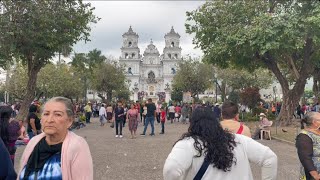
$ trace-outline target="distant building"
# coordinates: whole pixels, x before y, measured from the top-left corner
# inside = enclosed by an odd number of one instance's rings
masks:
[[[180,42],[180,35],[176,33],[173,27],[171,29],[169,33],[165,34],[164,39],[165,47],[161,56],[155,45],[154,45],[152,39],[142,55],[140,53],[140,49],[138,44],[139,36],[136,32],[133,31],[131,25],[129,30],[122,35],[123,39],[123,44],[121,48],[121,56],[119,60],[120,64],[125,65],[126,71],[126,77],[129,83],[129,90],[135,92],[135,95],[132,95],[131,99],[135,100],[143,98],[144,99],[152,98],[156,102],[162,95],[166,94],[166,101],[171,96],[169,89],[171,88],[172,80],[174,76],[177,71],[178,62],[182,60]]]

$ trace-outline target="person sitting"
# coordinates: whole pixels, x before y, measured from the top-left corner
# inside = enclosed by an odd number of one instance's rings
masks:
[[[262,129],[265,129],[271,127],[273,123],[273,121],[269,121],[264,113],[260,113],[259,118],[260,116],[260,120],[258,125],[253,136],[253,139],[259,139],[260,133]]]
[[[16,142],[15,141],[15,145],[25,145],[29,142],[29,138],[26,132],[26,129],[22,120],[19,120],[20,133],[18,138]]]
[[[226,101],[226,102],[223,103],[221,108],[222,114],[222,121],[220,122],[223,129],[224,129],[233,133],[240,134],[244,135],[248,137],[251,137],[251,133],[249,128],[242,123],[238,122],[239,118],[238,106],[234,103]]]
[[[87,142],[81,137],[68,130],[68,129],[72,124],[74,120],[74,114],[72,102],[68,99],[63,97],[54,97],[47,102],[44,106],[41,118],[41,121],[43,132],[31,139],[25,149],[21,158],[20,168],[18,176],[18,179],[59,179],[72,180],[70,179],[79,180],[93,180],[93,166],[91,154]]]
[[[184,179],[189,180],[193,179],[212,180],[235,180],[239,179],[244,180],[253,180],[250,162],[254,163],[261,167],[261,179],[275,180],[277,175],[277,156],[270,148],[259,143],[250,138],[242,135],[230,133],[224,130],[215,116],[210,108],[204,107],[198,107],[193,112],[188,131],[181,136],[174,146],[171,152],[166,159],[163,169],[163,175],[165,180],[180,180]]]

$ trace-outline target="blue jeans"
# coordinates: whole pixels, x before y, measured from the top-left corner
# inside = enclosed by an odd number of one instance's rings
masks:
[[[85,115],[86,119],[86,123],[90,123],[91,114],[93,113],[89,112],[86,112]]]
[[[164,133],[165,128],[164,124],[165,126],[165,122],[161,122],[161,126],[162,128],[161,133]]]
[[[145,120],[145,124],[143,134],[145,134],[149,123],[150,121],[151,127],[151,134],[154,134],[154,119],[155,121],[154,117],[146,117]]]

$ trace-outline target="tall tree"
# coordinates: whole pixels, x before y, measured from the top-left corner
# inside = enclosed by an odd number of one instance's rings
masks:
[[[0,3],[3,12],[0,16],[0,65],[4,66],[5,63],[14,59],[21,61],[27,66],[27,71],[28,79],[26,93],[18,118],[23,119],[27,113],[27,109],[34,98],[34,93],[36,89],[37,75],[42,67],[44,67],[52,58],[56,52],[61,52],[61,47],[70,47],[80,40],[88,41],[89,33],[91,29],[89,25],[97,22],[98,18],[93,13],[94,8],[91,8],[90,3],[84,3],[80,0],[57,1],[47,0],[19,1],[3,0]]]
[[[54,64],[50,63],[41,69],[38,75],[37,82],[37,94],[43,94],[46,98],[50,97],[59,96],[63,96],[67,97],[71,99],[76,98],[81,94],[83,87],[81,82],[72,69],[65,64],[62,63],[58,64]],[[9,79],[7,84],[6,89],[9,93],[15,99],[19,99],[21,100],[25,98],[27,86],[27,68],[19,63],[13,70],[12,74]]]
[[[268,70],[260,68],[253,71],[254,72],[249,72],[245,70],[243,70],[232,68],[220,69],[222,68],[216,68],[216,70],[217,78],[222,81],[225,81],[227,85],[233,89],[234,90],[240,90],[249,87],[256,87],[260,89],[269,88],[273,81],[273,75]]]
[[[7,80],[8,81],[6,84],[5,88],[9,93],[12,98],[22,100],[26,97],[25,96],[27,88],[28,77],[27,76],[27,68],[20,63],[19,63],[13,68],[12,73]]]
[[[174,101],[178,102],[182,102],[183,100],[183,92],[180,90],[176,88],[174,88],[171,93],[171,99]]]
[[[95,49],[90,51],[87,54],[83,53],[76,53],[71,62],[70,63],[74,70],[75,70],[75,74],[80,77],[83,83],[84,88],[83,91],[83,96],[86,102],[87,90],[88,88],[92,88],[92,85],[94,69],[98,67],[104,62],[106,61],[106,57],[102,54],[100,50]]]
[[[98,91],[98,95],[104,102],[106,98],[106,97],[102,95],[105,93],[107,95],[107,101],[111,102],[113,95],[114,92],[118,92],[115,94],[121,95],[121,97],[125,97],[123,95],[125,94],[121,93],[120,94],[120,89],[123,92],[127,92],[128,88],[125,82],[125,79],[124,68],[117,64],[118,63],[105,62],[98,66],[94,69],[93,78],[93,82],[92,82],[94,90]]]
[[[172,88],[174,89],[178,89],[184,92],[190,92],[192,97],[195,97],[199,95],[199,93],[203,92],[209,88],[212,83],[213,74],[213,70],[212,67],[202,63],[198,61],[188,60],[187,60],[180,63],[179,64],[178,70],[175,75],[173,79]]]
[[[216,1],[208,2],[196,10],[187,13],[188,19],[186,27],[188,33],[195,33],[194,43],[204,51],[206,61],[225,68],[231,65],[238,68],[245,68],[251,71],[259,67],[267,68],[272,72],[279,82],[282,88],[283,96],[283,103],[280,114],[278,118],[282,123],[283,126],[292,122],[295,107],[303,93],[307,78],[312,74],[314,62],[319,61],[320,29],[320,4],[316,1],[305,1],[301,0],[289,1],[268,0],[264,1],[253,1],[249,0],[237,1],[232,1],[218,0]],[[290,80],[293,80],[291,87]]]
[[[253,87],[250,87],[243,89],[241,93],[240,94],[240,100],[242,104],[247,106],[251,109],[252,109],[258,105],[258,103],[261,99],[260,93],[259,92],[259,88]]]
[[[71,99],[79,97],[81,95],[83,88],[83,86],[80,79],[72,69],[65,64],[63,63],[62,63],[55,64],[48,64],[43,68],[40,71],[38,75],[37,88],[38,86],[39,91],[43,93],[46,98],[50,97],[59,96],[63,96]]]

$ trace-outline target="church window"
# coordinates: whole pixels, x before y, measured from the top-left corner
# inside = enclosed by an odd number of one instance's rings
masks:
[[[148,78],[147,82],[150,83],[156,83],[155,76],[154,72],[152,71],[148,73]]]
[[[175,54],[174,57],[176,59],[178,59],[178,54]]]
[[[169,52],[168,57],[170,60],[171,58],[171,54]]]
[[[176,72],[175,68],[171,68],[171,74],[176,74]]]
[[[128,69],[128,74],[129,74],[133,75],[132,70],[132,68],[130,66]]]
[[[135,58],[135,53],[132,53],[132,58]]]
[[[171,42],[171,47],[174,47],[174,42]]]
[[[128,53],[125,53],[125,59],[128,59]]]
[[[128,47],[131,47],[132,46],[132,42],[130,41],[129,40]]]

